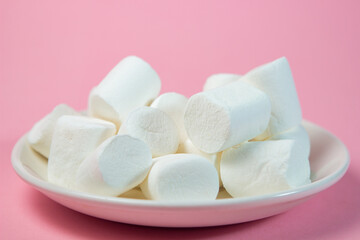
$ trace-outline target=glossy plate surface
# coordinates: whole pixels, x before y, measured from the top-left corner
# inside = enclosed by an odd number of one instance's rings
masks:
[[[310,159],[312,183],[290,190],[276,193],[253,197],[221,199],[209,201],[165,202],[157,201],[99,196],[73,191],[52,184],[46,181],[47,171],[47,161],[40,156],[29,147],[24,136],[17,142],[12,152],[12,165],[19,176],[27,183],[58,203],[79,212],[100,218],[114,221],[140,225],[168,227],[191,227],[214,226],[239,223],[264,218],[281,213],[305,201],[313,195],[322,191],[337,182],[345,173],[349,165],[349,157],[347,149],[342,142],[329,132],[310,122],[304,121],[303,123],[309,134],[311,141],[311,150]]]

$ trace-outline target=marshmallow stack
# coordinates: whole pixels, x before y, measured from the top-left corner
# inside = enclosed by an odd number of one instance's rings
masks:
[[[105,141],[89,156],[82,162],[77,172],[76,179],[76,189],[95,194],[111,196],[117,196],[139,185],[146,177],[152,163],[152,158],[150,148],[141,140],[125,135],[118,135],[109,138]]]
[[[89,115],[95,117],[110,121],[116,124],[117,128],[125,121],[129,113],[138,107],[147,105],[157,97],[160,91],[161,85],[159,76],[151,66],[143,60],[134,56],[130,56],[125,58],[117,65],[110,72],[99,85],[92,90],[89,97]]]
[[[165,201],[211,200],[235,197],[255,196],[286,190],[310,183],[310,168],[309,164],[310,142],[308,134],[301,124],[301,110],[290,68],[286,58],[281,58],[252,70],[243,76],[234,74],[214,74],[207,79],[202,91],[188,98],[178,93],[172,92],[159,95],[161,83],[158,75],[150,65],[138,57],[131,56],[123,59],[89,94],[88,109],[80,113],[65,105],[59,105],[48,115],[34,125],[27,137],[30,147],[28,161],[36,161],[37,170],[47,167],[47,175],[42,177],[52,183],[70,189],[97,195],[116,197]]]
[[[141,184],[141,188],[145,196],[150,199],[159,200],[215,200],[219,190],[218,176],[215,167],[206,159],[200,156],[191,154],[173,154],[154,159],[154,164],[150,171],[146,180]]]
[[[68,188],[74,188],[74,184],[76,183],[76,173],[82,161],[94,151],[103,141],[112,136],[115,135],[116,129],[114,124],[103,120],[80,116],[61,116],[58,120],[55,126],[55,130],[53,135],[48,162],[48,178],[49,182]]]
[[[241,81],[236,81],[225,86],[196,94],[189,99],[184,116],[184,123],[188,136],[196,147],[205,152],[210,153],[216,153],[255,137],[263,132],[266,128],[269,122],[271,107],[269,99],[266,94],[248,84]]]
[[[45,157],[48,158],[49,156],[53,133],[55,128],[56,121],[62,116],[67,115],[80,115],[75,110],[68,106],[64,104],[60,104],[54,108],[52,112],[47,115],[33,126],[28,135],[27,139],[32,148]]]

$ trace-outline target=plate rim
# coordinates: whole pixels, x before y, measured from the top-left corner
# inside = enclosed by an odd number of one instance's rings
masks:
[[[331,174],[315,182],[284,191],[262,195],[238,198],[195,201],[160,201],[124,198],[104,196],[96,195],[64,188],[40,179],[32,175],[25,168],[20,159],[20,152],[21,148],[25,143],[27,134],[24,134],[14,145],[11,155],[11,160],[12,166],[16,173],[21,179],[35,188],[44,194],[47,195],[44,191],[54,194],[91,202],[119,206],[149,208],[175,208],[179,209],[190,208],[204,208],[224,206],[242,206],[240,205],[252,206],[282,202],[292,200],[305,198],[326,189],[334,184],[341,179],[348,169],[350,164],[350,158],[348,150],[343,142],[331,132],[309,121],[302,121],[325,132],[339,144],[345,150],[346,158],[344,164]]]

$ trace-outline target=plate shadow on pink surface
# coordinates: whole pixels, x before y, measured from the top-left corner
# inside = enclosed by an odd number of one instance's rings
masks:
[[[89,239],[117,239],[121,236],[127,239],[166,239],[170,236],[174,239],[208,239],[246,236],[246,238],[253,237],[257,239],[313,239],[324,238],[335,235],[337,231],[345,231],[354,224],[359,224],[360,220],[360,213],[359,208],[360,196],[359,181],[350,166],[348,173],[336,185],[314,197],[304,203],[285,213],[264,219],[245,223],[218,227],[198,228],[165,228],[147,227],[118,223],[100,219],[82,214],[69,209],[51,200],[34,189],[29,188],[23,193],[28,200],[28,204],[26,207],[31,209],[38,218],[48,224],[62,232],[66,232],[73,236],[83,237]]]

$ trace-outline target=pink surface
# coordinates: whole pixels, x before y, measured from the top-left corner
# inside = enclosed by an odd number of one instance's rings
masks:
[[[0,155],[2,159],[0,169],[0,239],[67,239],[132,238],[177,239],[191,238],[304,239],[351,239],[360,238],[360,150],[358,144],[360,113],[360,80],[360,28],[359,1],[187,1],[65,1],[0,1],[0,122]],[[57,104],[64,102],[78,109],[86,108],[88,93],[121,58],[134,53],[150,62],[162,78],[163,84],[162,92],[176,91],[189,96],[201,90],[204,79],[212,73],[225,72],[244,73],[253,67],[284,55],[290,61],[305,118],[322,126],[339,136],[349,148],[352,162],[349,171],[338,184],[285,214],[254,222],[214,228],[188,229],[166,229],[142,227],[110,222],[80,214],[55,203],[23,183],[15,174],[10,165],[10,153],[15,141],[37,121]]]

